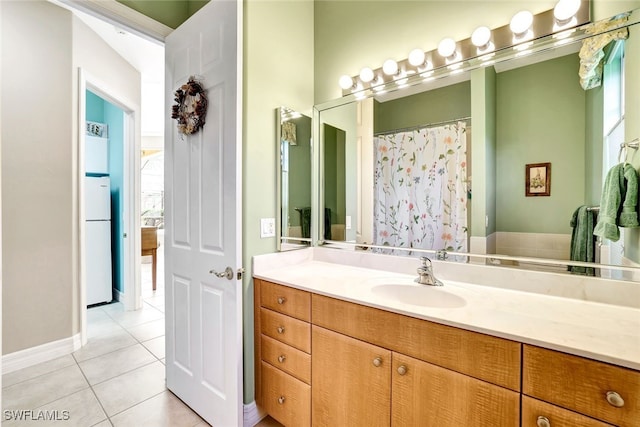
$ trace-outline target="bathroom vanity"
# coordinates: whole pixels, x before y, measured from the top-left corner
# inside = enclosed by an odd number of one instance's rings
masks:
[[[447,272],[445,263],[434,265],[436,275],[442,270],[442,289],[415,284],[409,266],[418,267],[418,259],[399,259],[391,268],[365,266],[386,266],[397,257],[313,248],[295,253],[266,255],[254,258],[256,374],[256,402],[270,415],[285,426],[539,426],[640,426],[640,309],[545,294],[464,283],[451,280],[453,270],[481,270],[488,267],[463,264]],[[533,274],[533,280],[544,279],[549,272]]]

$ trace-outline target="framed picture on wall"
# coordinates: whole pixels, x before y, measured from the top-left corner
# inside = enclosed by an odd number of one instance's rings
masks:
[[[536,196],[550,196],[551,176],[551,163],[537,163],[535,164],[526,164],[525,187],[525,197]]]

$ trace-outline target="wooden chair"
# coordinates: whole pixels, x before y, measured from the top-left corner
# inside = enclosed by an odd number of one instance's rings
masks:
[[[157,249],[159,245],[157,235],[157,226],[142,226],[141,229],[141,248],[142,246],[141,255],[144,256],[152,255],[152,288],[155,292],[156,286],[157,269],[156,265],[157,261]]]

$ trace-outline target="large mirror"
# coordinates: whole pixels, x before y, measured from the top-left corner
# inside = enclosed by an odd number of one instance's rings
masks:
[[[609,169],[623,161],[640,170],[640,155],[635,148],[621,149],[624,138],[625,79],[634,78],[640,71],[640,31],[634,29],[640,11],[634,11],[625,19],[624,28],[628,28],[628,40],[611,40],[603,50],[603,85],[587,90],[582,88],[578,72],[580,65],[579,51],[587,39],[594,37],[581,28],[573,39],[561,40],[550,36],[535,41],[529,51],[498,52],[490,66],[469,60],[462,72],[399,89],[388,85],[382,90],[351,96],[316,106],[318,122],[314,124],[321,143],[319,164],[320,180],[318,235],[325,244],[387,253],[415,255],[416,250],[432,251],[436,257],[466,262],[472,258],[460,254],[483,254],[481,261],[517,268],[532,268],[637,280],[638,229],[620,228],[622,236],[617,242],[594,238],[588,227],[597,224],[604,180]],[[599,33],[614,34],[609,27]],[[608,265],[623,266],[612,270]]]
[[[278,154],[277,175],[277,205],[281,208],[276,222],[277,244],[278,250],[290,250],[309,246],[311,242],[311,217],[312,213],[311,194],[311,137],[312,127],[310,118],[288,107],[278,107],[276,111],[276,149]]]

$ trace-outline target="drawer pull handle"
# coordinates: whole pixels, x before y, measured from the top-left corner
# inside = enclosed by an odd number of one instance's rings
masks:
[[[277,303],[280,305],[284,304],[286,302],[286,298],[284,297],[278,297],[277,299]]]
[[[617,392],[613,391],[608,391],[606,394],[606,399],[609,404],[615,407],[619,408],[624,406],[624,400]]]
[[[376,367],[380,367],[382,364],[382,358],[380,357],[375,357],[377,358],[373,359],[373,365]]]
[[[284,363],[286,359],[286,356],[284,355],[280,355],[279,357],[278,355],[278,360],[280,363]]]
[[[284,396],[280,396],[278,399],[278,403],[282,405],[282,403],[283,405],[285,401],[285,397]]]
[[[277,330],[278,334],[283,334],[285,332],[285,328],[282,326],[278,326]]]
[[[401,375],[405,375],[407,372],[407,367],[404,365],[400,365],[397,369],[398,374]]]
[[[537,427],[551,427],[551,423],[550,423],[549,419],[543,416],[538,416],[537,421],[536,423]]]

